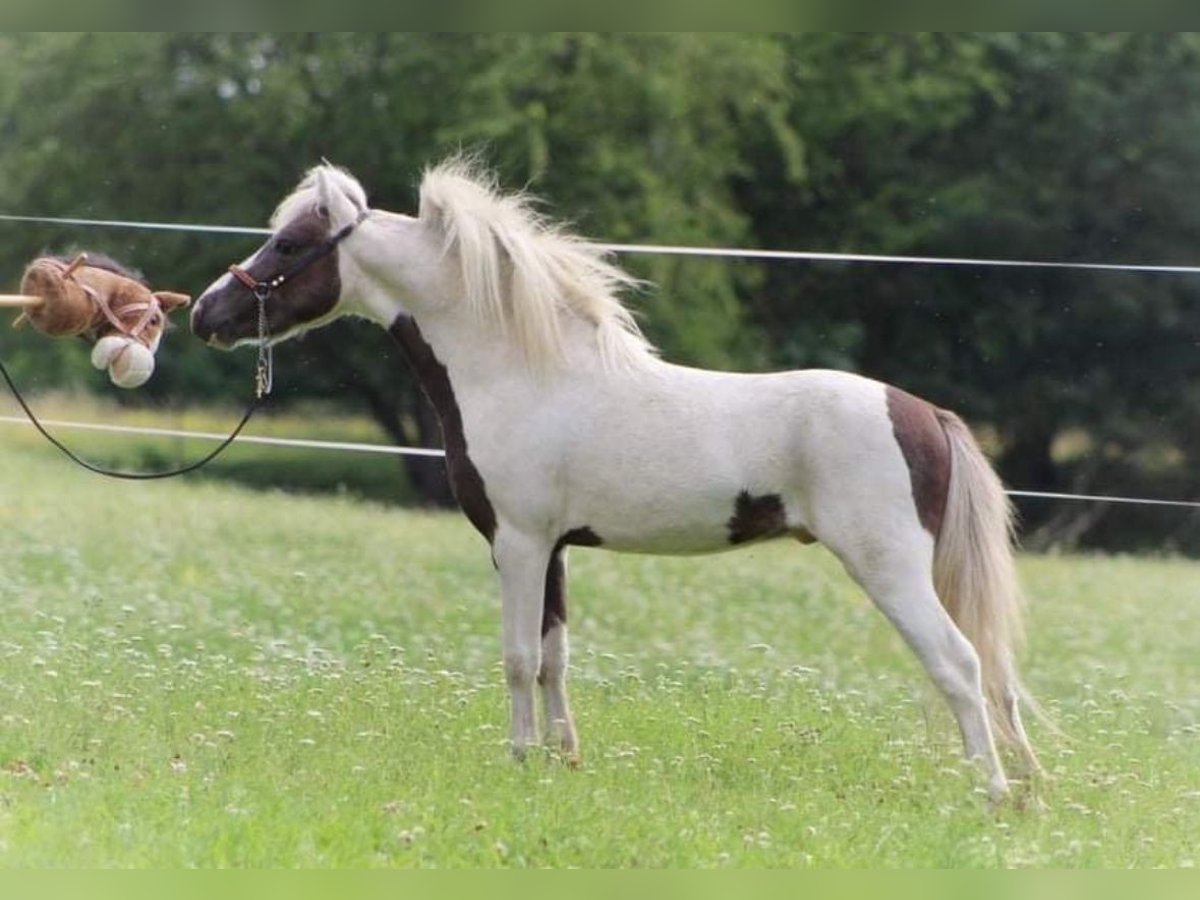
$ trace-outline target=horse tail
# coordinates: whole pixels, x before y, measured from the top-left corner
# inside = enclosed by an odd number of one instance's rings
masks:
[[[955,414],[939,409],[936,415],[948,441],[951,465],[946,504],[934,554],[934,586],[946,610],[977,652],[980,661],[982,687],[994,733],[1000,741],[1032,755],[1017,709],[1018,701],[1024,701],[1036,714],[1037,708],[1022,685],[1016,671],[1015,654],[1023,638],[1022,615],[1023,602],[1015,570],[1014,553],[1014,511],[1001,482],[963,421]]]

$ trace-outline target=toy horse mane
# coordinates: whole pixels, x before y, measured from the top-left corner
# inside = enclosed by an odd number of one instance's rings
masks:
[[[123,265],[105,254],[92,251],[88,251],[86,264],[91,267],[101,269],[134,281],[147,288],[150,286],[144,275],[139,271]],[[62,255],[52,254],[47,257],[60,263],[68,265],[79,256],[78,252]]]
[[[570,316],[594,326],[600,359],[608,370],[641,366],[656,353],[618,296],[641,282],[605,259],[606,253],[596,245],[568,233],[533,209],[534,200],[525,193],[502,194],[493,177],[471,160],[458,155],[426,171],[420,186],[419,219],[441,232],[447,255],[458,258],[466,302],[481,319],[496,323],[516,340],[532,370],[545,371],[566,361],[563,321]]]

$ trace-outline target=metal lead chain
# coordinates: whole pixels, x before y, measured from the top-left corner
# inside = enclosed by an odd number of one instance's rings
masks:
[[[270,394],[273,386],[273,349],[269,342],[269,334],[267,326],[266,297],[256,294],[258,301],[258,357],[256,367],[255,383],[256,399],[260,399],[266,395]]]

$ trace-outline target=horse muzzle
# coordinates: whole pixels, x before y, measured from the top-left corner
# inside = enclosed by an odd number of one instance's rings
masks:
[[[195,336],[210,346],[222,349],[231,349],[241,336],[235,333],[234,322],[221,310],[222,302],[216,290],[207,291],[194,303],[190,317],[191,330]]]

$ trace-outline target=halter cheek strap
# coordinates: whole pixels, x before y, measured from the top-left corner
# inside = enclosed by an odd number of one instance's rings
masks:
[[[86,264],[86,255],[82,254],[71,263],[63,265],[63,279],[71,281],[85,292],[108,321],[120,334],[139,341],[148,347],[148,342],[142,338],[142,333],[156,314],[164,314],[159,299],[151,293],[149,301],[127,304],[118,310],[113,309],[107,296],[90,286],[79,281],[75,276],[76,271]],[[141,313],[131,326],[120,317]]]

